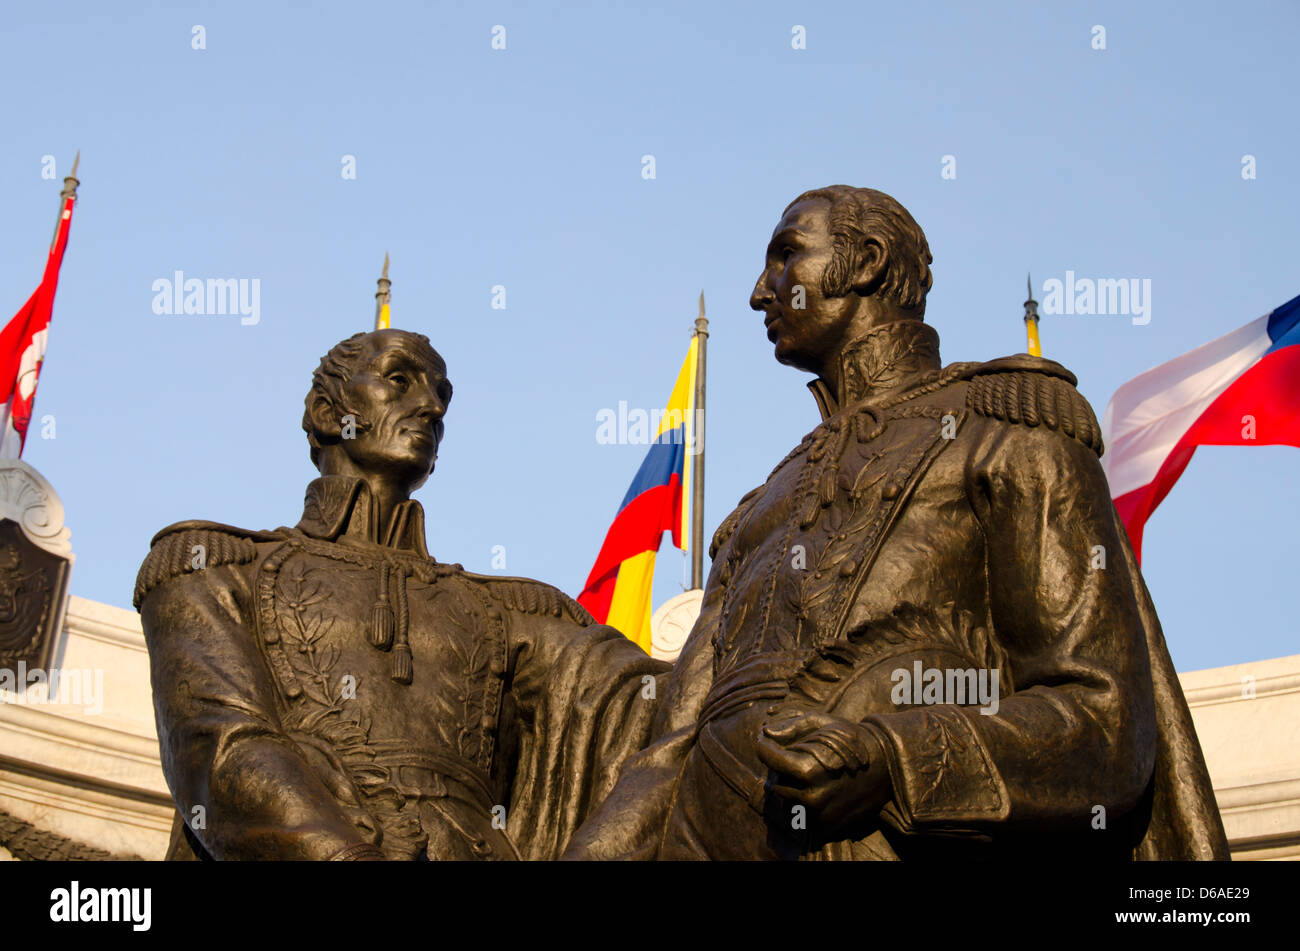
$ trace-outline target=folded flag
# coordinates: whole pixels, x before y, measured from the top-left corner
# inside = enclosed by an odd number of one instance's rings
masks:
[[[690,463],[698,338],[693,338],[655,438],[614,519],[583,590],[577,599],[598,621],[617,628],[649,653],[651,648],[650,624],[654,561],[664,531],[671,531],[673,546],[686,551],[689,535],[685,525],[691,470]]]
[[[1144,524],[1184,471],[1199,445],[1300,445],[1300,295],[1245,326],[1144,373],[1118,388],[1108,405],[1102,423],[1106,451],[1101,460],[1108,477],[1112,497],[1140,561]]]
[[[74,162],[72,176],[66,179],[55,234],[49,250],[41,283],[16,315],[0,332],[0,401],[3,405],[0,417],[0,458],[18,458],[22,452],[32,416],[36,386],[43,362],[59,272],[69,236],[72,213],[76,198],[76,166]]]

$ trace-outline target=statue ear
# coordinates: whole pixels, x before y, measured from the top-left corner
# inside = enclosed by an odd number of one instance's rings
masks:
[[[318,438],[323,437],[328,440],[338,440],[341,436],[342,422],[339,414],[330,400],[322,393],[317,392],[313,397],[310,407],[310,417],[313,428]]]
[[[888,249],[878,237],[868,236],[861,240],[855,256],[855,270],[852,276],[852,290],[860,296],[866,297],[873,293],[883,282],[888,268]]]

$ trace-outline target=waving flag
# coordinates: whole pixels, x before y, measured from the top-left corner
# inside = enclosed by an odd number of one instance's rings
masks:
[[[649,653],[651,648],[650,624],[654,561],[664,531],[671,531],[673,545],[685,551],[689,535],[685,523],[691,474],[690,453],[693,435],[695,379],[699,338],[694,336],[654,441],[621,504],[578,601],[600,622],[614,626]]]
[[[59,272],[67,243],[78,181],[75,177],[77,165],[75,160],[71,175],[64,180],[60,213],[41,282],[33,294],[10,322],[0,332],[0,400],[3,404],[0,434],[0,458],[17,458],[21,456],[31,419],[37,382],[43,362]]]
[[[1251,323],[1134,378],[1116,391],[1107,408],[1102,423],[1106,451],[1101,461],[1107,473],[1114,503],[1125,525],[1139,561],[1145,523],[1182,474],[1199,445],[1300,445],[1300,296]]]

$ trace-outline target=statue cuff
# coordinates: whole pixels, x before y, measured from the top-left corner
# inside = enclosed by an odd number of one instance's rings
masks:
[[[964,714],[955,709],[929,708],[870,717],[863,725],[877,731],[886,750],[893,790],[892,801],[883,808],[881,815],[903,832],[915,831],[922,827],[942,827],[954,830],[1003,821],[1009,813],[1010,799],[1004,783],[977,733]]]
[[[387,856],[377,847],[367,843],[362,843],[345,847],[331,856],[327,861],[385,861]]]

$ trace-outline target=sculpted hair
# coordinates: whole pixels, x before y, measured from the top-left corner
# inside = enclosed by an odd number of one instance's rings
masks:
[[[323,356],[313,375],[311,387],[306,397],[302,426],[307,435],[313,465],[319,466],[319,452],[323,445],[334,443],[338,440],[317,433],[311,417],[313,402],[321,396],[344,414],[351,411],[345,406],[342,397],[342,388],[357,370],[359,362],[367,353],[366,340],[374,331],[357,333],[337,344]],[[445,378],[446,364],[425,335],[401,330],[387,330],[386,333],[398,335],[412,348],[422,361],[436,368]],[[358,414],[356,424],[360,431],[370,424]],[[451,384],[447,381],[448,403],[450,402]],[[440,419],[437,426],[443,426]]]
[[[916,311],[918,316],[923,316],[926,296],[933,282],[930,266],[933,259],[924,232],[904,207],[890,196],[877,190],[843,185],[836,185],[804,192],[789,205],[812,199],[823,199],[829,201],[828,226],[833,242],[832,258],[823,275],[821,291],[827,297],[844,297],[852,288],[852,277],[859,267],[864,240],[870,236],[880,240],[886,249],[887,267],[879,292],[883,299],[895,301],[901,309]]]

